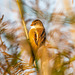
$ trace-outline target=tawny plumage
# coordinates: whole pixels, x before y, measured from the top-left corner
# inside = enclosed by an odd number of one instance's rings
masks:
[[[46,38],[46,35],[44,27],[41,21],[39,20],[34,20],[31,25],[32,26],[29,32],[29,37],[31,45],[33,49],[33,52],[36,53],[38,48],[43,44]]]

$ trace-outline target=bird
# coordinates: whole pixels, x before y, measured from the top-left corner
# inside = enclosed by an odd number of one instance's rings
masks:
[[[30,42],[33,50],[34,56],[36,54],[39,47],[42,46],[45,41],[46,37],[46,34],[45,29],[42,22],[38,19],[37,19],[33,21],[31,25],[31,28],[29,32],[29,36]]]

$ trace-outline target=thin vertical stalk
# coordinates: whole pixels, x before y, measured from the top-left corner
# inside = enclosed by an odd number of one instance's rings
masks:
[[[16,0],[19,10],[22,21],[22,22],[24,29],[26,36],[27,39],[29,39],[28,32],[26,26],[26,24],[24,20],[24,12],[22,2],[22,0]]]
[[[73,0],[72,0],[72,4],[73,4]]]

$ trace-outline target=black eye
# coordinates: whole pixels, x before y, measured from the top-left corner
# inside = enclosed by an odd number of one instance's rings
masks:
[[[36,23],[33,24],[36,25]]]

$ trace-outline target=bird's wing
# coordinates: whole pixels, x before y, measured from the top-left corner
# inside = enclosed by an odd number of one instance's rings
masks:
[[[36,32],[34,32],[34,40],[36,44],[37,46],[38,44],[38,42],[37,37],[38,37]]]
[[[40,39],[41,43],[41,44],[45,41],[46,37],[45,29],[43,29],[41,34],[40,35],[41,41]]]
[[[36,41],[38,45],[40,45],[45,41],[46,37],[45,29],[44,28],[40,28],[38,29],[37,30],[37,37],[36,35],[37,40],[38,41]]]

